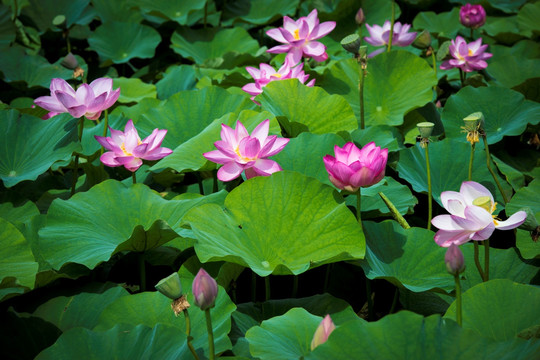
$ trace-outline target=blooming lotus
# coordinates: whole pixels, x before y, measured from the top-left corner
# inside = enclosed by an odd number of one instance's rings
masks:
[[[214,306],[218,291],[217,283],[205,270],[201,268],[195,277],[192,284],[192,291],[194,298],[194,302],[201,310],[205,310],[210,308]]]
[[[312,339],[311,346],[312,351],[318,346],[326,342],[329,336],[333,331],[336,327],[331,318],[330,315],[326,315],[317,328],[315,333]]]
[[[110,151],[101,154],[100,160],[106,165],[112,167],[123,166],[128,170],[134,172],[143,164],[142,160],[158,160],[172,153],[172,149],[160,147],[167,130],[162,130],[154,129],[152,133],[142,141],[131,119],[126,124],[124,132],[110,128],[111,137],[95,136],[96,140],[106,149]]]
[[[334,148],[335,152],[335,157],[328,155],[324,156],[323,160],[326,168],[329,174],[329,179],[337,188],[353,192],[357,191],[361,187],[368,187],[377,183],[384,178],[385,171],[388,155],[388,149],[382,149],[376,146],[374,142],[370,142],[360,149],[352,142],[348,142],[341,149],[337,144]]]
[[[492,195],[487,188],[480,184],[472,181],[466,181],[461,184],[460,192],[446,191],[441,193],[441,200],[444,207],[451,215],[439,215],[432,219],[432,224],[439,229],[434,238],[435,242],[442,247],[448,247],[453,244],[460,245],[471,240],[485,240],[489,238],[495,229],[504,230],[512,229],[518,227],[525,221],[527,216],[524,211],[519,211],[512,215],[507,220],[503,221],[492,215],[496,208],[496,204]]]
[[[102,111],[112,106],[117,100],[120,94],[120,89],[113,90],[113,81],[109,78],[99,78],[88,84],[83,84],[75,91],[65,80],[58,78],[52,79],[50,87],[51,95],[39,97],[35,100],[35,104],[49,111],[47,119],[58,114],[67,112],[75,118],[83,116],[91,120],[95,120],[99,118]]]
[[[466,41],[461,37],[457,35],[456,39],[451,41],[451,45],[449,47],[449,52],[453,58],[442,63],[440,68],[445,70],[455,68],[459,68],[466,72],[470,72],[474,70],[480,70],[486,68],[488,65],[485,60],[493,56],[491,53],[486,53],[485,51],[488,46],[487,44],[482,45],[482,39],[480,38],[467,45]]]
[[[472,29],[476,29],[480,27],[485,24],[486,20],[486,13],[482,5],[476,4],[478,5],[472,5],[468,3],[460,8],[460,20],[461,24]]]
[[[283,27],[268,30],[266,34],[277,41],[286,44],[273,47],[266,51],[270,53],[287,53],[292,56],[292,60],[294,64],[299,63],[303,56],[310,57],[319,62],[325,61],[328,57],[326,53],[326,46],[316,40],[322,38],[333,30],[337,24],[333,21],[326,22],[319,24],[317,9],[315,9],[306,17],[302,17],[295,21],[285,15],[283,19]]]
[[[366,24],[370,37],[365,37],[364,40],[374,46],[387,46],[389,39],[391,26],[391,22],[387,20],[382,26],[376,25],[371,26]],[[412,44],[416,37],[417,32],[408,32],[411,26],[408,24],[402,24],[399,22],[395,22],[393,30],[392,45],[404,47]],[[385,47],[372,52],[368,56],[370,58],[385,51]]]
[[[225,164],[218,170],[217,177],[222,181],[230,181],[238,177],[245,169],[245,174],[247,179],[260,175],[267,176],[275,172],[282,170],[278,163],[267,158],[280,152],[286,145],[290,139],[278,138],[276,135],[268,136],[269,126],[269,120],[267,119],[258,125],[250,136],[242,123],[237,121],[235,130],[222,123],[221,140],[213,143],[218,150],[211,151],[203,154],[204,158],[219,164]]]

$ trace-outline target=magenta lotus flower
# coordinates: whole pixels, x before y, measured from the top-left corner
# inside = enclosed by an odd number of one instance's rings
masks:
[[[266,51],[270,53],[287,53],[292,56],[292,60],[294,64],[299,63],[303,56],[310,57],[319,62],[325,61],[328,57],[326,53],[326,46],[316,40],[322,38],[333,30],[337,24],[333,21],[326,22],[319,24],[317,9],[315,9],[306,17],[301,17],[296,21],[284,15],[282,27],[269,30],[265,33],[276,41],[286,44],[277,46]]]
[[[366,24],[370,37],[365,37],[364,40],[374,46],[385,46],[388,44],[391,26],[391,23],[388,19],[382,26],[376,25],[371,26]],[[414,41],[416,37],[417,32],[408,32],[411,27],[409,24],[402,24],[399,22],[395,22],[394,25],[393,32],[392,45],[403,47],[411,45]],[[385,47],[374,51],[367,56],[370,58],[385,51]]]
[[[491,58],[493,54],[485,52],[488,46],[487,44],[482,45],[482,39],[480,38],[467,45],[466,41],[461,37],[457,35],[456,39],[451,41],[451,45],[449,47],[449,51],[453,59],[445,61],[441,64],[440,68],[444,70],[455,68],[459,68],[466,72],[471,72],[475,70],[480,70],[486,68],[488,65],[485,60]]]
[[[480,184],[472,181],[466,181],[461,184],[460,192],[446,191],[441,193],[441,200],[444,207],[451,215],[439,215],[432,219],[432,224],[439,229],[434,238],[435,242],[442,247],[448,247],[453,244],[460,245],[471,240],[479,241],[488,239],[495,229],[504,230],[512,229],[518,227],[525,221],[527,216],[524,211],[519,211],[512,215],[507,220],[503,221],[492,215],[496,208],[496,204],[492,195],[487,188]]]
[[[453,275],[458,275],[465,270],[465,265],[464,256],[461,250],[458,245],[451,244],[445,254],[445,264],[448,272]]]
[[[309,76],[304,73],[303,68],[304,65],[301,63],[296,66],[292,66],[292,56],[287,56],[284,63],[278,71],[275,71],[273,67],[264,63],[260,64],[258,69],[251,67],[246,67],[246,69],[256,82],[250,83],[242,87],[244,91],[252,95],[251,99],[258,104],[254,99],[258,95],[262,93],[265,86],[272,81],[296,78],[303,84],[308,80]],[[314,78],[305,85],[311,87],[315,84],[315,80]]]
[[[194,298],[194,302],[201,310],[205,310],[211,308],[215,305],[215,301],[217,297],[218,289],[217,283],[205,270],[201,268],[195,277],[192,284],[192,291]]]
[[[312,351],[318,346],[326,342],[329,336],[333,331],[336,327],[331,318],[330,315],[326,315],[317,328],[314,334],[311,344],[311,349]]]
[[[218,170],[217,177],[222,181],[230,181],[238,177],[245,169],[245,174],[247,179],[257,176],[268,176],[275,172],[282,170],[278,163],[267,158],[280,152],[286,145],[290,139],[278,138],[276,135],[268,136],[269,126],[269,121],[267,118],[257,126],[250,136],[243,124],[238,120],[236,124],[236,130],[222,123],[221,140],[214,143],[215,147],[219,149],[202,154],[206,159],[219,164],[225,164]]]
[[[50,86],[51,96],[45,96],[39,97],[35,100],[35,104],[51,112],[46,116],[49,118],[58,114],[67,112],[75,118],[79,118],[83,116],[90,120],[95,120],[99,118],[102,111],[112,106],[117,100],[120,94],[120,89],[113,90],[113,80],[109,78],[99,78],[88,84],[83,84],[75,91],[65,80],[58,78],[53,78]]]
[[[476,29],[480,27],[485,24],[486,20],[486,13],[482,5],[476,4],[478,5],[472,5],[468,3],[460,8],[460,20],[461,24],[472,29]]]
[[[142,160],[158,160],[172,153],[171,149],[160,146],[168,130],[162,130],[154,129],[150,135],[141,141],[137,131],[131,119],[126,124],[124,132],[110,128],[111,137],[95,136],[96,140],[106,149],[110,151],[101,154],[100,160],[106,165],[112,167],[124,166],[128,170],[134,172],[143,164]]]
[[[382,149],[376,146],[374,142],[370,142],[360,149],[352,142],[348,142],[341,149],[337,144],[334,148],[335,152],[335,157],[328,155],[324,156],[323,160],[326,168],[329,174],[329,179],[337,188],[353,192],[357,191],[361,187],[368,187],[377,183],[384,178],[386,165],[388,156],[388,149]]]

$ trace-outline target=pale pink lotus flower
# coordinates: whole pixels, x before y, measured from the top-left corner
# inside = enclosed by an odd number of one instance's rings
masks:
[[[217,174],[218,179],[222,181],[230,181],[238,177],[245,169],[245,174],[247,179],[257,176],[268,176],[275,172],[283,170],[278,163],[267,158],[278,153],[285,147],[289,140],[285,138],[279,138],[275,135],[268,136],[269,126],[269,121],[267,118],[257,126],[250,136],[244,125],[239,121],[236,122],[236,130],[222,123],[221,140],[214,143],[217,149],[203,154],[206,159],[219,164],[224,164],[219,170]]]
[[[496,208],[496,204],[492,195],[487,188],[477,182],[471,181],[466,181],[461,184],[460,192],[446,191],[441,193],[441,202],[450,215],[439,215],[432,219],[432,224],[439,229],[434,238],[435,242],[442,247],[448,247],[453,244],[460,245],[471,240],[481,241],[489,238],[495,229],[504,230],[516,228],[525,222],[527,216],[524,211],[519,211],[512,215],[507,220],[503,221],[492,215]]]
[[[326,50],[326,46],[316,40],[325,36],[335,28],[336,24],[333,20],[319,24],[318,14],[316,8],[306,17],[302,17],[295,21],[287,16],[283,17],[283,27],[268,30],[266,34],[277,41],[286,44],[273,47],[266,51],[270,53],[287,53],[291,55],[294,64],[299,63],[303,56],[313,59],[320,62],[325,61],[328,57]]]
[[[488,65],[485,60],[491,58],[493,54],[485,52],[488,46],[487,44],[482,45],[482,37],[468,44],[466,42],[462,37],[457,36],[455,40],[451,40],[451,44],[449,47],[449,53],[454,58],[443,62],[440,66],[441,69],[446,70],[454,68],[459,68],[466,72],[471,72],[477,70],[481,70],[487,67]]]
[[[480,27],[485,24],[486,20],[486,13],[484,9],[481,4],[472,5],[468,3],[460,8],[460,20],[461,24],[472,29],[476,29]]]
[[[318,346],[326,342],[330,334],[334,331],[336,327],[331,318],[330,315],[326,315],[317,328],[312,339],[311,346],[312,351]]]
[[[110,128],[111,136],[109,137],[95,136],[96,140],[106,149],[110,151],[101,154],[100,160],[106,165],[112,167],[124,166],[129,171],[134,172],[143,164],[142,160],[158,160],[172,153],[172,149],[161,147],[161,144],[168,130],[154,129],[152,133],[142,141],[131,119],[126,124],[124,132]]]
[[[292,56],[287,56],[284,63],[278,71],[268,64],[262,63],[259,65],[259,69],[252,67],[246,67],[246,69],[256,82],[250,83],[242,87],[243,90],[252,96],[250,99],[260,105],[259,103],[255,101],[255,97],[263,92],[263,88],[270,82],[280,80],[296,78],[303,84],[308,80],[309,76],[303,72],[303,63],[301,63],[296,66],[292,66]],[[314,78],[305,85],[312,87],[315,82]]]
[[[366,23],[366,27],[371,37],[365,37],[364,40],[368,43],[374,46],[387,46],[389,40],[391,25],[391,23],[388,19],[382,26],[376,25],[371,26]],[[393,30],[392,46],[398,46],[403,47],[411,45],[416,38],[417,32],[408,32],[411,27],[409,24],[402,24],[399,22],[395,22]],[[385,51],[385,47],[372,52],[367,56],[370,58]]]
[[[331,182],[339,189],[355,192],[361,187],[369,187],[379,182],[384,178],[386,165],[388,156],[388,149],[382,149],[376,146],[374,142],[370,142],[360,149],[352,142],[348,142],[341,149],[337,144],[334,148],[335,152],[335,157],[328,155],[324,156],[323,160]]]
[[[39,97],[34,100],[35,104],[51,112],[44,118],[49,118],[61,113],[68,113],[75,118],[79,118],[83,116],[90,120],[97,120],[100,116],[103,110],[107,109],[113,105],[117,100],[120,94],[120,88],[113,90],[113,80],[109,78],[99,78],[88,84],[82,84],[76,91],[64,80],[59,78],[55,78],[51,80],[50,90],[52,95]]]
[[[445,264],[448,272],[453,275],[458,275],[465,270],[465,263],[464,256],[461,250],[458,245],[451,244],[448,248],[445,254]]]
[[[194,302],[201,310],[205,310],[214,307],[217,296],[218,290],[218,286],[216,280],[211,277],[202,267],[195,277],[192,284],[192,291],[194,298]]]

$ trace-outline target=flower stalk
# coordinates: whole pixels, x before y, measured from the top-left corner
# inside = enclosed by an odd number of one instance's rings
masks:
[[[79,158],[79,154],[75,154],[75,159],[74,170],[72,179],[71,196],[75,195],[77,180],[78,182],[78,172]],[[82,143],[82,138],[84,126],[84,117],[79,118],[78,127],[78,138],[80,143]]]
[[[215,358],[214,340],[212,324],[211,316],[210,311],[210,307],[205,310],[206,323],[208,336],[209,352],[209,358],[210,360],[214,360]]]
[[[183,313],[185,318],[187,339],[186,339],[188,347],[194,358],[194,359],[199,360],[199,358],[191,342],[192,338],[190,334],[191,333],[190,318],[187,308],[183,310]]]
[[[456,293],[456,320],[459,326],[462,326],[462,306],[461,287],[459,274],[455,274],[454,277],[455,281]]]
[[[429,230],[431,229],[432,211],[432,195],[431,176],[430,171],[429,148],[429,142],[427,142],[425,146],[426,167],[427,171],[428,193],[428,222],[427,229]]]
[[[395,16],[395,1],[393,0],[391,0],[391,20],[389,36],[387,47],[387,52],[390,52],[391,50],[392,43],[394,30]]]

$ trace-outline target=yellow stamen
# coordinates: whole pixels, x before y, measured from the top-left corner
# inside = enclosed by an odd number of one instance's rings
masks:
[[[281,74],[277,73],[273,74],[272,73],[271,77],[281,78],[283,76]]]
[[[240,158],[242,160],[246,162],[252,161],[257,159],[255,158],[249,158],[242,155],[239,150],[239,148],[238,146],[235,150],[235,152]]]
[[[294,30],[294,38],[295,40],[299,40],[300,39],[299,34],[299,29],[295,29],[297,30]]]
[[[473,51],[470,49],[468,49],[468,56],[470,56],[474,55]]]
[[[126,156],[133,156],[133,154],[128,152],[127,151],[125,147],[125,143],[123,142],[120,146],[121,149]],[[140,145],[143,143],[139,140],[138,139],[138,144],[136,145]]]
[[[491,214],[492,212],[492,205],[491,200],[489,196],[482,196],[473,200],[473,205],[479,206],[487,211]]]

